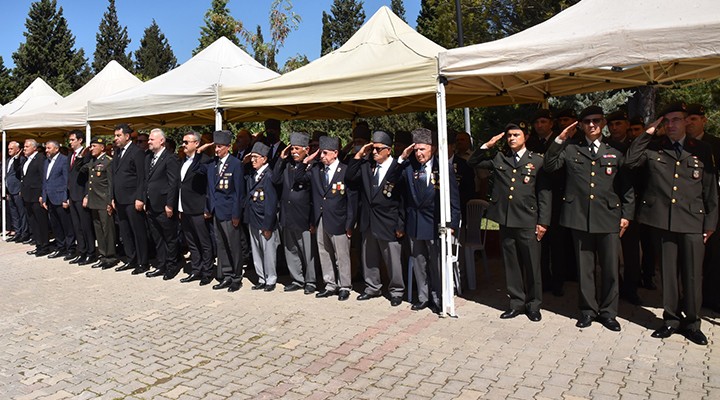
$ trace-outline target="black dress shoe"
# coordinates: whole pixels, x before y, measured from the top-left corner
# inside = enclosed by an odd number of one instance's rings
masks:
[[[575,326],[579,328],[585,328],[589,327],[592,323],[593,319],[593,317],[589,315],[582,315],[577,321]]]
[[[698,329],[696,330],[685,330],[683,331],[683,335],[689,340],[694,343],[700,345],[707,345],[708,343],[707,339],[703,332]]]
[[[187,283],[199,280],[201,280],[201,278],[199,275],[195,274],[192,274],[180,279],[181,284],[182,283]]]
[[[537,311],[527,311],[526,316],[527,314],[528,319],[533,322],[537,322],[541,321],[542,317],[541,313],[538,309]]]
[[[134,275],[139,275],[148,272],[149,270],[150,269],[148,265],[139,264],[132,272],[131,274]]]
[[[104,270],[113,268],[117,263],[117,260],[111,259],[106,259],[103,263],[101,268]]]
[[[217,284],[212,287],[213,290],[219,290],[228,288],[232,283],[232,279],[228,277],[229,278],[225,278],[221,283]]]
[[[275,290],[276,286],[276,284],[271,284],[269,285],[265,285],[264,289],[262,289],[266,292],[271,292]]]
[[[600,316],[595,319],[607,329],[612,331],[617,332],[621,331],[621,327],[617,320],[615,318],[605,317],[600,317]]]
[[[35,255],[37,253],[37,249],[32,249],[34,250],[30,250],[26,252],[26,254],[31,255]]]
[[[333,290],[325,289],[324,291],[316,293],[315,296],[317,298],[326,298],[334,295],[337,293]],[[346,291],[348,294],[349,297],[349,291]]]
[[[97,262],[98,258],[97,256],[86,256],[85,259],[78,262],[78,265],[82,265],[80,266],[95,264],[93,263]]]
[[[160,269],[156,268],[151,271],[146,273],[146,277],[151,278],[161,276],[163,276],[165,273],[166,272]],[[133,274],[135,274],[135,271],[133,271]]]
[[[134,270],[136,267],[136,265],[132,263],[127,262],[120,266],[115,269],[115,271],[120,272],[126,271],[129,270]]]
[[[285,292],[292,292],[297,291],[303,289],[303,286],[295,283],[294,282],[289,285],[285,286],[283,290]]]
[[[77,264],[81,261],[85,259],[84,256],[76,256],[67,261],[70,264]]]
[[[429,303],[428,301],[426,301],[422,302],[415,303],[411,306],[411,310],[416,311],[422,310],[428,307]]]
[[[235,292],[239,290],[241,287],[242,285],[239,281],[238,283],[234,283],[229,286],[228,288],[228,292]]]
[[[32,238],[28,237],[27,237],[20,243],[25,244],[31,244],[34,240]]]
[[[380,294],[375,294],[361,293],[357,298],[357,300],[361,301],[370,300],[370,299],[380,297]]]
[[[251,287],[251,290],[261,290],[265,288],[265,283],[257,283]]]
[[[663,339],[669,337],[676,332],[676,328],[675,328],[668,326],[662,326],[664,327],[658,329],[654,331],[651,335],[653,338],[659,338]]]
[[[514,318],[522,314],[523,314],[523,312],[519,310],[513,309],[509,309],[501,314],[500,317],[502,319],[509,319]]]
[[[98,261],[91,265],[91,268],[95,269],[97,268],[101,268],[105,265],[105,261],[102,259],[98,260]]]
[[[304,293],[305,295],[309,295],[315,292],[316,290],[316,289],[315,285],[311,284],[306,284],[304,289]]]
[[[163,280],[166,281],[171,280],[175,278],[179,272],[179,268],[173,266],[167,268],[163,276]]]
[[[395,307],[401,305],[402,303],[402,298],[399,296],[393,296],[392,298],[391,296],[390,302],[391,306]]]
[[[350,294],[350,290],[340,290],[338,296],[338,300],[341,301],[345,301],[349,299]]]
[[[9,243],[10,242],[14,242],[15,240],[15,235],[8,235],[6,239],[4,240]]]
[[[49,255],[52,252],[49,250],[38,250],[35,254],[36,257],[41,257]]]
[[[213,280],[213,278],[211,277],[204,277],[200,279],[199,287],[200,286],[204,286],[210,284]]]
[[[48,258],[51,259],[60,258],[65,256],[67,254],[63,251],[57,250],[48,255]]]
[[[77,258],[79,256],[74,252],[68,252],[63,258],[64,261],[70,261]]]

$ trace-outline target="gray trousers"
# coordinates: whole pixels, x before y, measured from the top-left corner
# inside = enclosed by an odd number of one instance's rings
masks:
[[[510,298],[510,308],[519,311],[539,311],[542,300],[541,255],[541,243],[537,241],[534,228],[511,228],[501,225],[500,232],[508,293]]]
[[[411,257],[413,264],[413,274],[417,284],[418,302],[426,302],[430,300],[439,307],[441,305],[440,286],[440,271],[439,248],[437,239],[429,240],[421,240],[410,238]]]
[[[279,243],[278,233],[277,229],[273,231],[270,239],[265,239],[260,230],[249,226],[250,235],[250,239],[255,270],[259,280],[259,283],[263,283],[267,285],[271,285],[276,284],[277,280],[276,263],[276,254]]]
[[[386,265],[388,276],[390,281],[388,287],[391,297],[402,297],[405,287],[402,271],[401,256],[401,244],[398,240],[391,241],[387,241],[376,238],[371,228],[363,233],[363,272],[366,286],[365,293],[371,295],[380,295],[382,287],[380,268],[381,259]]]
[[[228,278],[232,280],[233,283],[238,284],[242,280],[243,274],[243,261],[240,237],[240,225],[234,227],[231,220],[226,221],[222,221],[215,217],[214,220],[214,227],[217,243],[218,269],[217,274],[217,278],[221,281]]]
[[[108,260],[114,260],[116,256],[115,247],[116,247],[115,236],[115,223],[113,217],[107,213],[107,210],[103,209],[91,209],[91,213],[92,217],[95,234],[97,241],[97,248],[100,256]]]
[[[316,277],[314,261],[312,249],[312,238],[309,230],[296,230],[285,226],[281,231],[285,257],[289,271],[294,283],[301,285],[308,284],[315,285],[316,281]]]
[[[351,266],[350,257],[350,239],[346,234],[336,235],[331,235],[324,229],[322,217],[318,223],[317,232],[318,251],[326,290],[336,291],[339,289],[345,289],[350,290],[352,286]]]

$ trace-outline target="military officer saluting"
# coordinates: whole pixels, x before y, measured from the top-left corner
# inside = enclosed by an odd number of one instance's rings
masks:
[[[112,183],[112,170],[111,166],[112,158],[104,153],[104,149],[108,141],[102,138],[96,137],[90,142],[90,154],[92,159],[82,167],[81,172],[88,172],[87,191],[83,200],[83,207],[90,209],[100,258],[92,267],[106,269],[112,268],[117,262],[115,250],[115,227],[112,215],[113,210],[111,189]]]
[[[510,309],[500,314],[502,319],[514,318],[524,312],[531,321],[536,322],[541,320],[540,306],[542,301],[541,256],[541,241],[550,223],[552,197],[547,176],[543,169],[543,157],[528,150],[525,145],[528,134],[528,124],[524,121],[512,121],[505,127],[505,131],[495,136],[481,147],[470,159],[468,163],[479,168],[493,170],[494,180],[493,190],[488,217],[500,224],[500,230],[506,276],[507,288],[510,298]],[[493,158],[489,151],[505,135],[509,149],[507,153],[498,152]]]

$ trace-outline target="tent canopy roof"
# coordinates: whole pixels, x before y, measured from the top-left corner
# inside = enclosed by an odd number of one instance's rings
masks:
[[[300,68],[268,81],[250,85],[221,88],[220,106],[225,109],[226,117],[230,120],[255,120],[271,117],[282,119],[315,119],[338,118],[348,119],[432,109],[436,107],[437,54],[445,49],[416,32],[384,5],[340,48]]]
[[[120,64],[113,60],[84,86],[68,96],[38,109],[25,111],[6,116],[3,121],[4,128],[9,131],[14,131],[51,133],[64,132],[71,129],[83,129],[87,122],[87,102],[100,97],[107,96],[139,85],[143,82],[123,68]]]
[[[38,77],[18,96],[13,100],[0,108],[0,117],[3,117],[0,121],[0,128],[4,129],[4,125],[1,123],[5,117],[19,112],[31,111],[47,105],[62,98],[63,97],[54,90],[42,79]]]
[[[449,50],[439,54],[440,74],[448,79],[448,107],[483,106],[546,101],[547,97],[646,85],[675,86],[676,82],[691,79],[706,79],[720,76],[720,8],[715,0],[697,0],[680,4],[673,0],[583,0],[546,21],[519,33],[496,41]]]
[[[264,67],[225,37],[221,37],[182,65],[141,85],[114,95],[91,101],[88,106],[88,117],[92,126],[105,125],[109,126],[121,122],[133,123],[137,126],[177,126],[189,124],[210,123],[215,119],[214,110],[217,106],[218,88],[225,85],[240,85],[264,80],[279,76],[275,72]]]

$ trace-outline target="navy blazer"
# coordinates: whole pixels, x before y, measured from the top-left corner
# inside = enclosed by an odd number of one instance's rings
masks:
[[[289,156],[284,159],[279,159],[273,170],[272,179],[273,183],[281,190],[280,199],[280,225],[285,228],[291,228],[297,230],[305,231],[310,229],[312,208],[310,184],[309,179],[304,179],[296,180],[297,170],[305,170],[305,164],[301,163],[297,163]]]
[[[354,228],[357,215],[358,193],[346,180],[347,167],[344,163],[339,163],[330,181],[330,185],[326,185],[323,170],[325,165],[320,162],[308,165],[304,169],[298,169],[296,176],[296,182],[309,182],[312,189],[312,204],[313,208],[312,219],[312,225],[317,226],[322,217],[324,231],[332,235],[341,235]]]
[[[216,157],[214,164],[207,165],[208,199],[207,209],[212,214],[220,221],[229,221],[233,219],[241,219],[242,215],[242,205],[245,193],[243,165],[236,157],[229,155],[224,166],[222,171],[217,170],[219,161]]]
[[[11,167],[10,171],[7,170],[7,164],[3,172],[5,177],[5,183],[8,194],[12,195],[16,195],[20,193],[21,189],[21,185],[22,167],[26,160],[26,159],[22,154],[18,154],[15,159]],[[8,159],[7,162],[8,162],[12,159]]]
[[[417,178],[417,173],[421,164],[414,158],[403,162],[403,177],[406,196],[405,202],[407,211],[405,224],[406,232],[411,239],[426,240],[438,239],[438,229],[440,222],[440,195],[439,162],[438,158],[434,157],[432,163],[432,171],[425,171],[431,175],[429,185],[420,184]],[[449,180],[451,215],[450,228],[458,230],[461,216],[460,209],[459,191],[456,178],[453,170],[449,168]]]
[[[50,171],[48,176],[47,171],[50,165],[50,159],[45,159],[43,171],[43,192],[42,194],[43,202],[49,202],[55,205],[59,205],[68,200],[68,195],[67,184],[69,177],[69,165],[67,157],[60,153],[58,153]]]
[[[276,190],[272,180],[272,172],[268,165],[262,173],[258,181],[255,180],[254,174],[246,177],[246,195],[244,209],[245,220],[250,227],[261,230],[274,231],[277,227],[277,213],[278,199]]]

